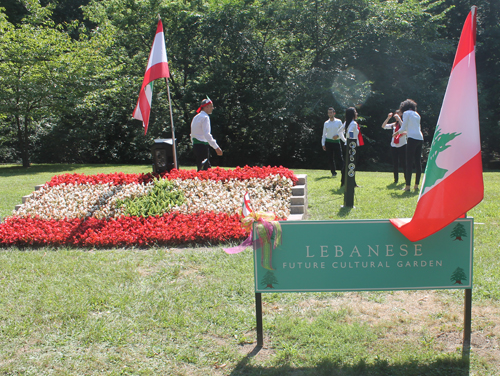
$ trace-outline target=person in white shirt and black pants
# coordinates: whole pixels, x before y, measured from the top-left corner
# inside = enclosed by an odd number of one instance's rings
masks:
[[[418,190],[422,171],[421,161],[421,157],[423,142],[423,135],[421,131],[420,116],[416,111],[417,107],[417,103],[411,99],[407,99],[400,104],[400,112],[403,113],[403,122],[400,129],[393,134],[400,135],[406,132],[407,138],[406,167],[406,177],[405,175],[406,185],[403,191],[409,191],[411,186],[411,177],[414,163],[416,172],[414,190]]]
[[[337,174],[336,170],[338,166],[341,171],[341,185],[344,185],[344,169],[343,150],[342,145],[345,140],[344,134],[341,130],[343,125],[340,119],[335,118],[335,108],[331,107],[328,110],[329,119],[324,124],[321,142],[323,150],[326,151],[329,165],[332,176],[335,177]]]
[[[218,145],[216,141],[211,134],[210,114],[212,113],[214,107],[213,102],[209,99],[204,99],[196,112],[198,113],[193,119],[191,125],[191,140],[193,145],[193,149],[196,158],[197,170],[204,170],[211,168],[210,159],[210,152],[209,145],[216,150],[217,155],[221,156],[223,154],[222,150]]]
[[[382,125],[382,129],[389,129],[393,131],[393,134],[391,140],[391,148],[393,164],[394,184],[398,184],[399,170],[399,162],[401,161],[403,168],[404,176],[406,179],[406,154],[407,142],[406,133],[402,133],[398,135],[394,135],[401,127],[402,122],[401,117],[402,113],[398,110],[393,113],[389,113],[386,119]],[[394,116],[395,122],[393,123],[387,123]]]

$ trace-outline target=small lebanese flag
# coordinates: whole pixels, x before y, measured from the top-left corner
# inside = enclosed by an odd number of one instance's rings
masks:
[[[160,78],[169,78],[169,71],[162,21],[159,20],[154,41],[150,53],[148,63],[137,103],[136,107],[133,113],[133,118],[143,121],[144,132],[147,133],[149,121],[153,91],[153,81]]]
[[[435,132],[415,213],[411,219],[390,219],[391,223],[407,238],[414,243],[442,229],[477,205],[484,198],[478,107],[475,54],[476,30],[476,7],[474,6],[468,16],[463,28]]]
[[[252,211],[251,207],[250,206],[250,197],[247,191],[244,195],[244,201],[242,207],[242,216],[245,217],[249,215]]]

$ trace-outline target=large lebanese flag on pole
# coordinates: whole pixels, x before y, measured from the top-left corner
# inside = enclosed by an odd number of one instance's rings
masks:
[[[472,7],[463,28],[435,132],[415,213],[411,219],[391,219],[391,223],[407,238],[414,243],[440,230],[478,204],[484,197],[478,107],[475,56],[476,28],[476,7]]]
[[[144,132],[147,133],[150,115],[153,90],[153,81],[160,78],[169,78],[169,70],[165,44],[163,27],[161,19],[160,19],[157,26],[156,33],[150,53],[148,63],[137,103],[136,107],[133,113],[133,118],[143,121]]]

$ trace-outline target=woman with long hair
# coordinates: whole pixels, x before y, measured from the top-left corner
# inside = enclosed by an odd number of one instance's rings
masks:
[[[382,125],[382,129],[387,129],[392,130],[393,134],[391,141],[391,150],[393,165],[394,184],[398,184],[399,170],[399,163],[401,160],[401,164],[403,167],[404,177],[406,174],[406,154],[407,142],[406,133],[396,135],[395,132],[399,131],[401,127],[402,122],[401,117],[402,113],[399,110],[389,113],[386,119]],[[393,123],[389,123],[389,120],[393,117],[395,121]]]
[[[406,184],[404,191],[409,191],[411,186],[411,177],[413,170],[413,165],[415,165],[415,181],[414,190],[418,190],[422,171],[421,161],[421,157],[423,142],[423,135],[421,131],[420,116],[416,111],[417,107],[417,103],[411,99],[407,99],[400,104],[400,111],[403,115],[403,122],[400,129],[394,135],[400,135],[406,132],[407,138],[406,167],[406,172],[405,176]]]
[[[360,128],[358,124],[355,120],[356,120],[358,115],[356,110],[353,106],[346,109],[345,116],[345,121],[343,125],[346,131],[346,136],[345,134],[346,142],[346,146],[349,139],[355,139],[358,146],[364,145],[362,139],[360,132]],[[354,163],[356,166],[358,152],[354,156],[355,160]],[[355,187],[359,187],[355,182]],[[348,161],[348,157],[346,153],[346,157]]]

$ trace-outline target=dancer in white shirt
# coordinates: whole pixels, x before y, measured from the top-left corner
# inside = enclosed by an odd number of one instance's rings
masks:
[[[193,149],[196,157],[197,171],[204,170],[211,168],[210,159],[210,152],[209,145],[216,150],[217,155],[221,156],[223,154],[222,150],[218,145],[216,141],[211,134],[210,114],[212,113],[214,107],[212,101],[208,98],[202,101],[200,106],[197,111],[198,114],[193,118],[191,125],[191,140],[193,145]]]
[[[328,115],[329,119],[324,123],[323,132],[321,142],[323,150],[327,152],[327,157],[331,173],[334,178],[337,174],[337,166],[341,172],[341,186],[344,182],[344,171],[343,148],[342,146],[345,141],[345,138],[341,130],[343,127],[341,120],[335,117],[335,108],[331,107],[328,110]]]

